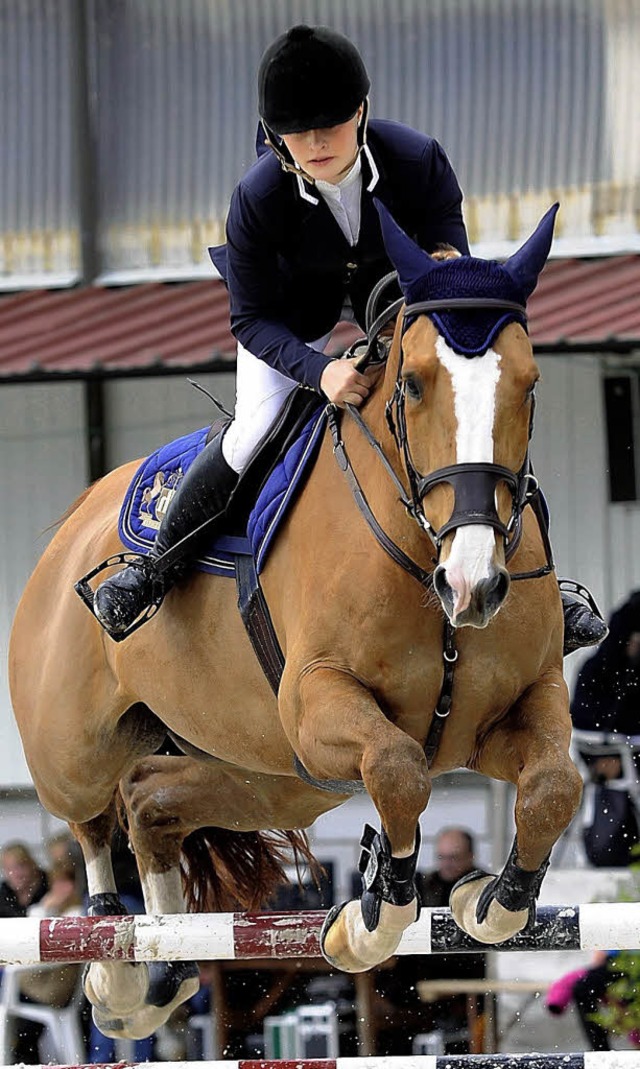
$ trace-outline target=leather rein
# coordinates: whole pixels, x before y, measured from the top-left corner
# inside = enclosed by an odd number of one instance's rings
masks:
[[[432,542],[435,553],[431,563],[436,567],[445,535],[462,526],[473,524],[489,525],[499,532],[504,541],[505,563],[512,558],[522,539],[522,515],[526,504],[531,505],[538,520],[546,557],[545,564],[533,570],[510,574],[511,581],[541,578],[556,570],[539,496],[539,487],[531,466],[529,448],[533,432],[535,399],[532,394],[527,450],[522,466],[516,473],[504,466],[488,462],[452,464],[425,475],[418,471],[411,455],[406,423],[406,384],[402,379],[403,354],[401,350],[394,392],[384,408],[387,424],[402,457],[409,484],[407,489],[389,461],[380,443],[354,406],[347,404],[345,410],[371,447],[397,490],[399,502]],[[336,462],[346,478],[357,506],[379,544],[390,558],[425,588],[431,591],[434,571],[425,569],[405,553],[386,532],[375,516],[350,461],[341,433],[341,410],[331,403],[326,410]],[[443,680],[433,719],[424,747],[428,766],[435,756],[445,720],[451,711],[455,664],[459,658],[455,642],[455,629],[445,613],[443,640]],[[494,308],[517,312],[526,319],[526,311],[523,305],[508,300],[463,298],[418,302],[404,307],[402,332],[407,329],[407,321],[418,315],[455,308],[470,309]],[[379,343],[380,332],[403,308],[402,298],[392,304],[368,326],[366,351],[358,362],[359,369],[386,361],[386,348]],[[454,509],[448,521],[436,531],[425,515],[423,501],[431,489],[443,483],[451,485],[454,492]],[[495,504],[496,488],[501,481],[508,485],[512,501],[511,515],[506,525],[499,517]],[[363,345],[360,339],[345,355],[351,355]]]

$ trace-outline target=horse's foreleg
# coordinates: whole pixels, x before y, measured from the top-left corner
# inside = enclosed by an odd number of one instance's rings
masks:
[[[93,962],[86,971],[84,978],[84,991],[92,1005],[95,1023],[106,1034],[124,1035],[120,1026],[121,1018],[129,1015],[144,1003],[149,984],[147,965],[141,963],[119,962]],[[128,912],[118,896],[113,870],[111,854],[111,842],[116,819],[114,802],[102,815],[82,824],[70,824],[71,830],[81,847],[86,867],[89,901],[89,914],[93,916],[124,915]],[[107,1031],[112,1024],[116,1030]]]
[[[461,928],[476,939],[486,943],[501,942],[523,930],[532,916],[553,845],[568,826],[579,806],[583,782],[569,755],[571,730],[567,689],[560,673],[541,680],[529,689],[502,724],[491,733],[483,744],[474,767],[484,775],[513,782],[517,787],[515,812],[516,834],[510,855],[501,873],[496,877],[476,872],[465,878],[454,888],[451,897],[452,914]]]
[[[423,748],[385,717],[370,691],[348,673],[328,668],[317,668],[303,676],[295,694],[281,689],[281,710],[285,728],[297,754],[307,771],[318,780],[362,779],[383,823],[380,834],[365,828],[361,866],[363,874],[363,897],[329,911],[320,942],[325,958],[336,967],[351,972],[364,971],[386,960],[395,952],[403,931],[416,919],[419,908],[414,878],[419,848],[419,818],[428,803],[431,787]]]

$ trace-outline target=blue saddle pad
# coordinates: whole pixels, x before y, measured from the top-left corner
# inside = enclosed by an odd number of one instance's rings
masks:
[[[258,574],[262,568],[279,527],[312,465],[325,426],[324,409],[315,412],[285,456],[277,465],[262,490],[249,519],[248,538],[223,535],[215,539],[209,548],[196,562],[196,568],[213,574],[235,577],[235,556],[254,553]],[[145,555],[152,545],[169,503],[190,465],[206,445],[209,427],[204,427],[161,447],[141,463],[125,495],[119,518],[119,535],[126,548]]]

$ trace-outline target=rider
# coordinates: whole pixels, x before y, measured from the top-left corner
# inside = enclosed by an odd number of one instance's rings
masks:
[[[188,537],[205,522],[207,544],[222,528],[227,502],[248,459],[298,383],[340,406],[363,404],[375,380],[376,372],[357,370],[354,359],[334,359],[322,353],[333,327],[343,318],[364,326],[366,302],[376,283],[392,269],[383,244],[374,197],[383,201],[401,227],[429,254],[444,246],[469,255],[460,187],[446,154],[435,140],[398,122],[368,119],[370,79],[354,43],[329,27],[297,25],[277,38],[264,53],[258,71],[258,159],[239,182],[232,196],[227,223],[227,244],[210,252],[229,290],[232,330],[238,342],[236,416],[193,461],[170,503],[151,553],[103,582],[94,595],[94,613],[107,631],[116,635],[128,629],[159,593],[163,596],[184,573],[202,548],[201,539]],[[565,597],[565,640],[571,630],[574,648],[600,641],[602,625],[585,607]],[[165,571],[160,564],[163,555],[183,542]]]

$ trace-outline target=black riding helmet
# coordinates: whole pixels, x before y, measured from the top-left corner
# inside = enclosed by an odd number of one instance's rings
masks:
[[[326,26],[313,27],[301,24],[293,27],[274,41],[264,53],[258,71],[258,95],[259,113],[265,127],[277,135],[296,133],[338,125],[353,116],[369,92],[370,80],[359,52],[349,39]]]

